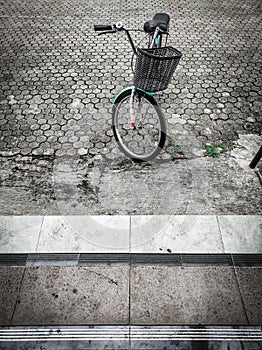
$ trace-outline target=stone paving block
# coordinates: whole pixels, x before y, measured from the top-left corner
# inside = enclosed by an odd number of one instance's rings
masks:
[[[260,40],[261,22],[259,10],[260,0],[218,0],[196,4],[188,0],[180,8],[172,1],[166,0],[160,3],[157,10],[154,3],[142,3],[137,0],[131,3],[114,0],[101,4],[97,1],[90,3],[64,0],[63,5],[50,0],[30,4],[24,1],[7,0],[1,5],[0,68],[0,156],[5,157],[19,155],[23,158],[30,156],[54,159],[73,158],[89,160],[97,156],[106,159],[118,158],[112,152],[116,147],[112,137],[110,106],[114,95],[131,83],[132,73],[129,65],[132,53],[125,35],[96,36],[93,30],[93,25],[99,22],[109,23],[122,19],[128,28],[142,28],[145,21],[151,18],[154,11],[166,11],[171,17],[169,44],[181,50],[183,54],[169,88],[156,97],[168,121],[168,142],[159,160],[170,160],[167,167],[161,164],[153,179],[146,175],[135,178],[126,166],[124,174],[116,174],[110,167],[109,171],[100,160],[95,165],[104,174],[99,186],[88,188],[85,179],[76,185],[75,198],[66,196],[68,187],[53,189],[46,174],[42,174],[44,180],[25,186],[21,183],[18,191],[9,188],[17,186],[17,179],[11,176],[11,182],[2,184],[1,212],[5,215],[46,212],[58,214],[99,214],[103,213],[118,214],[228,214],[257,214],[261,212],[261,204],[258,198],[259,184],[253,172],[242,171],[251,153],[249,148],[244,152],[239,148],[247,145],[247,140],[258,139],[262,127],[261,118]],[[211,156],[220,158],[206,162],[207,146],[212,148]],[[182,152],[184,159],[172,160],[178,149]],[[56,206],[53,202],[52,193],[60,191]],[[145,35],[133,32],[136,43]],[[29,191],[34,185],[41,194],[37,196]],[[229,161],[223,156],[230,152]],[[33,176],[29,173],[23,181]],[[166,180],[162,173],[170,175]],[[87,38],[86,33],[94,33]],[[12,167],[12,175],[17,172]],[[47,187],[48,191],[40,192]]]
[[[86,252],[106,252],[129,251],[129,244],[130,226],[129,222],[130,220],[128,216],[60,216],[50,216],[44,218],[44,220],[39,241],[37,252]]]
[[[36,252],[38,240],[41,228],[43,217],[39,216],[0,216],[0,253],[31,253]]]
[[[13,324],[26,325],[79,324],[127,324],[129,312],[128,310],[128,267],[94,267],[90,268],[84,267],[79,268],[63,267],[41,267],[39,268],[27,268],[24,277],[19,296],[19,302],[14,313]]]
[[[16,304],[19,293],[20,283],[21,285],[22,278],[24,271],[24,267],[14,267],[16,268],[8,267],[2,267],[1,265],[0,270],[0,325],[11,325],[12,318]]]
[[[236,279],[232,268],[210,268],[192,267],[188,268],[172,267],[136,267],[131,269],[131,287],[130,291],[131,305],[131,324],[175,324],[179,325],[186,324],[210,324],[223,325],[227,324],[242,325],[247,325],[247,321]]]
[[[210,216],[202,215],[196,216],[192,215],[180,216],[131,216],[131,252],[147,252],[158,253],[162,252],[185,253],[224,253],[224,249],[221,235],[219,229],[216,215]]]
[[[58,156],[88,153],[102,154],[102,151],[111,141],[100,141],[109,129],[104,121],[110,121],[110,102],[112,95],[131,83],[132,75],[129,65],[131,57],[131,50],[124,35],[115,35],[99,37],[94,34],[87,44],[86,32],[92,32],[93,25],[99,22],[109,23],[122,19],[128,28],[142,28],[145,21],[151,18],[155,11],[165,11],[171,15],[170,36],[169,44],[174,45],[184,53],[168,90],[159,97],[166,114],[174,120],[173,126],[183,125],[185,130],[192,130],[197,138],[205,143],[222,143],[236,138],[239,131],[244,132],[260,133],[261,121],[259,113],[261,108],[258,43],[261,23],[258,10],[259,0],[235,0],[193,4],[192,1],[187,0],[181,8],[171,1],[160,2],[157,10],[153,3],[141,3],[137,0],[129,4],[116,0],[104,3],[102,7],[99,2],[88,3],[65,0],[62,7],[51,1],[43,1],[33,4],[8,0],[2,6],[1,44],[3,48],[0,69],[1,79],[0,90],[3,97],[1,105],[3,112],[3,135],[1,152],[17,151],[21,155],[53,152]],[[81,143],[69,142],[70,149],[65,148],[63,140],[53,141],[49,139],[48,133],[44,133],[52,128],[53,123],[52,119],[56,119],[63,138],[64,132],[62,126],[70,127],[89,126],[94,130],[91,145],[83,149]],[[143,37],[143,33],[132,33],[137,43]],[[43,134],[35,134],[36,124]],[[78,130],[74,129],[71,136],[75,137]],[[96,120],[102,124],[98,131]],[[172,116],[179,115],[179,122]]]
[[[225,253],[262,253],[262,217],[255,215],[248,216],[242,215],[233,215],[231,216],[218,216],[219,224],[225,247]]]
[[[262,325],[262,268],[236,268],[236,272],[239,283],[240,289],[244,302],[248,319],[250,325]]]

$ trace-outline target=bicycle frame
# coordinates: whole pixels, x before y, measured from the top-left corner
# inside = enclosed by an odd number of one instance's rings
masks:
[[[158,39],[158,36],[162,34],[160,33],[159,35],[160,29],[161,28],[157,27],[152,36],[152,34],[148,34],[149,38],[149,42],[151,47],[153,47],[155,41],[157,45],[158,43],[157,39],[161,41],[161,39]],[[130,43],[133,50],[134,54],[137,54],[137,52],[132,38],[128,30],[124,28],[122,28],[125,32],[126,33]],[[111,111],[112,111],[116,101],[119,96],[120,95],[124,92],[128,90],[134,90],[134,86],[130,86],[120,91],[116,97],[115,97],[111,107]],[[152,92],[145,91],[139,88],[136,88],[139,90],[145,93],[150,96],[152,96],[156,93]],[[130,103],[130,107],[131,115],[133,115],[133,111],[132,102],[133,97],[132,95]],[[132,124],[135,121],[131,121]],[[152,37],[153,35],[153,39]]]
[[[131,89],[130,106],[130,123],[132,128],[135,129],[136,127],[136,117],[137,117],[134,112],[134,96],[136,88],[134,84],[132,84],[132,86],[128,88],[121,91],[120,94],[124,91]],[[160,42],[161,45],[162,38],[161,29],[157,26],[153,34],[148,34],[149,36],[149,48],[158,47]],[[134,54],[137,54],[136,47],[135,49],[134,43],[130,34],[129,31],[124,28],[123,28],[128,37],[130,43],[133,50]],[[154,94],[155,93],[145,91],[141,89],[139,89],[139,90],[144,92],[149,95],[153,96]],[[119,93],[112,104],[112,109],[113,109],[115,101],[119,95]]]
[[[128,30],[124,28],[122,28],[125,32],[126,33],[130,43],[133,51],[135,55],[137,53],[136,50],[133,40]]]
[[[159,27],[156,27],[156,28],[153,35],[151,33],[149,43],[149,48],[153,48],[155,44],[156,47],[158,47],[160,41],[161,44],[162,39],[162,35],[160,31],[161,31]]]
[[[140,49],[140,43],[147,38],[147,45],[145,42],[143,47],[150,49],[157,49],[161,46],[163,33],[168,35],[168,31],[169,15],[160,13],[155,15],[152,21],[148,21],[144,25],[145,34],[137,46],[134,42],[128,29],[124,28],[122,22],[118,22],[114,24],[98,25],[94,26],[95,31],[100,31],[98,35],[110,33],[115,33],[119,31],[124,31],[127,36],[133,52],[131,63],[132,68],[134,55],[138,57],[134,73],[132,86],[126,87],[115,96],[111,109],[112,115],[112,124],[113,134],[120,149],[126,156],[134,160],[143,161],[147,161],[153,159],[160,153],[164,146],[166,138],[166,122],[163,114],[155,99],[153,97],[159,89],[153,88],[150,92],[150,84],[145,84],[140,87],[140,82],[138,79],[138,73],[143,77],[143,72],[139,73],[143,59],[143,48]],[[149,91],[143,90],[148,89]]]
[[[148,47],[151,48],[153,48],[155,44],[155,47],[157,47],[159,46],[159,42],[161,46],[162,38],[162,32],[160,28],[158,27],[157,26],[154,32],[155,33],[148,34],[149,38],[149,43]],[[121,29],[124,30],[128,38],[131,45],[132,49],[135,55],[136,53],[137,55],[137,51],[134,44],[133,40],[128,30],[124,28]]]

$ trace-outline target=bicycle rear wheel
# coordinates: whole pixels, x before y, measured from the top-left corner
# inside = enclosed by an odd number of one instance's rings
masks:
[[[134,94],[133,107],[135,121],[131,120],[130,109],[130,102],[132,90],[131,89],[122,92],[117,98],[113,106],[112,121],[112,125],[114,136],[121,151],[128,157],[134,160],[147,161],[154,159],[161,151],[165,143],[166,137],[166,123],[163,114],[154,98],[141,90],[136,90]]]

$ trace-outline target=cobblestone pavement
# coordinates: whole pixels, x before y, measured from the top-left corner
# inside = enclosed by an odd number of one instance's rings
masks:
[[[157,96],[168,122],[168,141],[160,159],[203,157],[211,144],[211,153],[216,151],[215,144],[220,154],[234,149],[234,141],[238,142],[240,135],[247,134],[257,136],[262,130],[261,105],[261,14],[259,0],[220,0],[195,2],[191,0],[160,0],[157,5],[149,0],[143,1],[69,1],[42,0],[35,2],[28,0],[8,0],[0,4],[0,110],[0,155],[5,169],[11,161],[13,166],[28,162],[28,168],[40,159],[42,163],[40,186],[50,192],[45,177],[51,163],[66,163],[70,159],[79,159],[88,165],[114,161],[125,162],[125,158],[117,150],[112,136],[110,108],[114,95],[130,84],[131,77],[130,58],[132,53],[125,36],[120,34],[98,37],[93,31],[93,25],[99,23],[111,23],[121,19],[130,28],[138,28],[156,12],[164,11],[171,15],[171,22],[169,43],[181,51],[183,55],[169,89]],[[133,33],[137,42],[143,37],[143,33]],[[13,178],[6,186],[11,186],[17,179]]]

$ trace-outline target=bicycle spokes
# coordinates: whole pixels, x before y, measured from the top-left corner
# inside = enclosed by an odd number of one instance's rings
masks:
[[[141,155],[153,153],[158,146],[161,136],[161,127],[158,115],[153,105],[140,93],[135,92],[129,96],[130,102],[126,97],[117,108],[117,116],[115,129],[117,130],[119,140],[132,152],[137,155]]]

